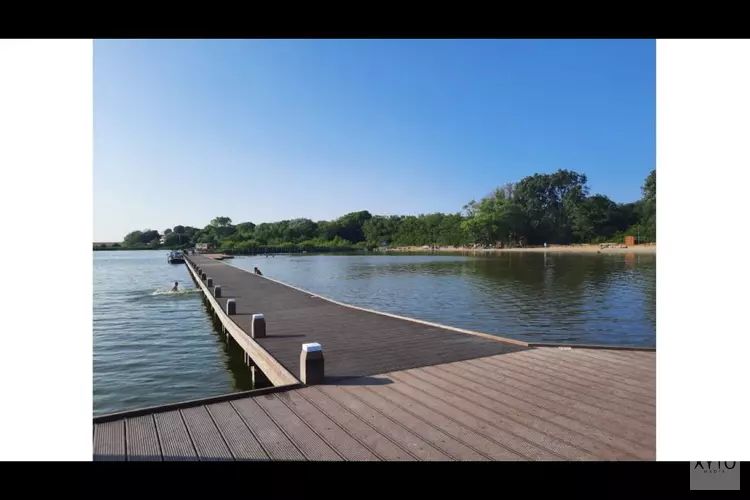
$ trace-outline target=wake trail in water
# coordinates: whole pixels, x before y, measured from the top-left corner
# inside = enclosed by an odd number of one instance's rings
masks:
[[[152,290],[146,290],[129,292],[128,297],[124,299],[126,302],[135,303],[157,299],[166,300],[191,297],[203,293],[201,289],[180,289],[177,291],[172,291],[171,287],[167,288]]]
[[[158,289],[150,293],[151,296],[178,296],[191,295],[203,292],[199,289],[179,289],[176,291],[174,291],[170,288],[163,289]]]

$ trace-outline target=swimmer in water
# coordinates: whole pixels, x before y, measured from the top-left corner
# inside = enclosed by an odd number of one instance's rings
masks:
[[[173,293],[178,291],[178,283],[177,280],[172,288]]]

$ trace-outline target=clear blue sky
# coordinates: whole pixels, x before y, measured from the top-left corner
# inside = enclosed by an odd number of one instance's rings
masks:
[[[94,52],[94,241],[120,241],[130,230],[147,228],[161,230],[179,224],[203,227],[215,216],[230,216],[234,222],[267,222],[291,218],[331,219],[352,211],[368,210],[374,214],[410,214],[459,211],[467,201],[485,195],[496,186],[534,174],[570,169],[587,174],[592,193],[604,193],[617,202],[636,201],[645,176],[655,167],[655,41],[649,40],[96,40]]]

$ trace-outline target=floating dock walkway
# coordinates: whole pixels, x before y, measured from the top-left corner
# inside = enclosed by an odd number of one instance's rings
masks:
[[[94,417],[94,460],[349,460],[655,460],[655,349],[553,346],[526,343],[347,306],[203,256],[192,255],[186,264],[227,334],[227,341],[239,344],[250,361],[260,369],[274,387],[194,401]]]

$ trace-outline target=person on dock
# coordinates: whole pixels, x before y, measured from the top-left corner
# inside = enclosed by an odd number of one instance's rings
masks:
[[[257,275],[263,276],[261,272],[257,266],[255,267],[254,268],[254,273]]]
[[[172,288],[172,292],[177,292],[178,290],[178,282],[176,281],[175,280],[174,285]]]

